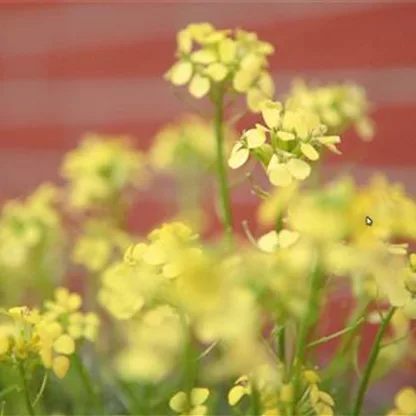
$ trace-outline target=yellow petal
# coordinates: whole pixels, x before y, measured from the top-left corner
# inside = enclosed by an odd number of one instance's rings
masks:
[[[228,73],[228,70],[226,66],[219,62],[215,62],[211,64],[204,70],[204,74],[208,76],[214,80],[215,81],[220,82],[225,79]]]
[[[408,415],[414,414],[416,411],[416,393],[414,389],[408,387],[401,390],[398,394],[395,399],[395,404],[398,409],[405,414]]]
[[[290,231],[285,229],[281,231],[280,231],[278,235],[279,246],[282,248],[287,248],[294,244],[299,238],[299,234],[296,232]]]
[[[222,41],[219,46],[219,52],[220,60],[225,63],[230,63],[234,60],[236,56],[237,48],[236,42],[231,39],[227,38]]]
[[[55,341],[53,345],[54,349],[57,353],[64,354],[68,354],[66,355],[72,354],[75,350],[75,343],[73,339],[67,334],[63,334],[58,338]]]
[[[300,159],[291,159],[287,164],[287,168],[294,178],[301,180],[305,179],[309,176],[311,171],[311,167],[304,161]]]
[[[318,159],[319,159],[319,154],[315,148],[309,143],[301,143],[300,148],[302,154],[310,160],[314,161]]]
[[[72,311],[74,311],[80,308],[82,304],[82,299],[80,295],[76,293],[73,293],[69,295],[68,302],[68,308]]]
[[[339,136],[320,136],[322,137],[317,137],[316,140],[320,142],[320,143],[324,145],[334,144],[338,144],[342,141],[341,140]]]
[[[241,399],[246,393],[247,389],[242,386],[236,385],[229,391],[228,396],[228,402],[230,406],[235,406]]]
[[[369,141],[373,138],[375,129],[374,124],[370,119],[366,118],[362,118],[357,122],[355,126],[358,134],[364,141]]]
[[[200,75],[199,74],[195,74],[190,83],[188,88],[191,95],[198,99],[203,97],[204,96],[209,92],[210,86],[210,82],[208,78]]]
[[[259,248],[263,251],[270,253],[272,253],[276,251],[278,244],[278,236],[275,230],[270,232],[265,234],[258,239],[257,244]]]
[[[169,72],[168,76],[173,85],[179,86],[184,85],[189,82],[192,76],[193,71],[193,67],[191,63],[187,61],[180,61],[173,65],[173,66]]]
[[[241,70],[239,70],[235,75],[233,81],[233,88],[238,92],[243,93],[248,91],[250,87],[253,82],[254,78],[253,74],[247,71]]]
[[[246,55],[245,55],[241,61],[240,65],[243,70],[256,74],[260,69],[264,61],[264,59],[258,55],[254,53],[250,53]]]
[[[263,72],[260,76],[257,82],[257,86],[266,96],[270,98],[273,96],[274,92],[274,83],[273,79],[268,72]]]
[[[191,392],[191,398],[190,396],[192,406],[198,406],[204,403],[207,399],[209,395],[209,390],[206,388],[193,388]]]
[[[288,186],[292,183],[293,179],[291,174],[288,169],[286,164],[281,163],[276,165],[268,172],[269,179],[272,184],[276,186],[279,186],[284,187]]]
[[[256,128],[257,129],[251,129],[247,131],[244,135],[244,137],[246,140],[248,148],[251,149],[258,147],[265,143],[266,139],[266,135],[264,131]]]
[[[319,397],[321,401],[325,403],[327,405],[332,407],[335,406],[335,403],[332,397],[327,393],[323,391],[320,391],[319,393]]]
[[[143,254],[143,261],[151,265],[158,265],[163,264],[166,260],[166,254],[162,247],[160,245],[156,244],[151,244]]]
[[[240,143],[237,143],[233,148],[229,159],[228,162],[229,167],[233,169],[238,169],[236,168],[240,167],[245,164],[249,157],[250,153],[248,148],[244,147],[244,145]]]
[[[250,88],[247,93],[246,101],[248,107],[252,112],[256,113],[260,112],[262,104],[267,98],[263,92],[260,89],[256,88]]]
[[[60,357],[57,357],[53,360],[52,369],[55,374],[58,378],[63,378],[66,374],[69,368],[70,364],[70,362],[68,358],[63,356],[58,356]]]
[[[266,124],[269,128],[276,128],[280,125],[282,107],[281,103],[269,101],[265,101],[262,105],[261,110],[262,116]]]
[[[178,32],[177,37],[178,50],[182,53],[187,54],[191,52],[192,48],[192,39],[191,35],[188,30],[182,30]]]
[[[187,396],[185,392],[181,391],[177,393],[170,399],[169,404],[170,408],[175,411],[179,413],[181,413],[187,410]]]
[[[215,62],[217,59],[215,52],[209,49],[201,49],[191,54],[191,61],[198,64],[209,64]]]

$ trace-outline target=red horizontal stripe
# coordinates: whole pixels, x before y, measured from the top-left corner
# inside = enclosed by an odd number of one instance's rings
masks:
[[[277,51],[270,61],[273,70],[280,69],[289,70],[343,68],[374,68],[416,65],[416,48],[412,47],[416,34],[416,26],[414,22],[416,3],[396,3],[388,5],[379,5],[372,8],[342,14],[285,21],[279,20],[272,24],[263,25],[257,24],[246,28],[258,32],[260,37],[276,45]],[[65,50],[43,54],[25,55],[0,59],[0,78],[28,78],[37,77],[41,74],[53,79],[68,78],[137,76],[161,76],[174,61],[175,33],[146,41],[139,39],[123,44],[105,44],[78,49]],[[221,5],[213,3],[210,7],[218,7],[220,12]],[[116,31],[117,26],[107,28]],[[273,7],[266,4],[261,7]]]
[[[396,105],[377,109],[372,116],[377,126],[377,134],[372,143],[364,143],[358,139],[353,131],[349,132],[343,136],[343,141],[340,148],[343,152],[343,156],[330,155],[329,162],[334,163],[356,162],[369,166],[411,166],[416,164],[416,152],[412,151],[414,147],[414,119],[416,112],[416,105]],[[158,123],[102,124],[71,127],[59,125],[38,125],[14,128],[5,128],[0,125],[0,148],[7,149],[21,149],[38,150],[47,149],[68,150],[76,145],[80,137],[87,131],[99,132],[107,134],[127,134],[133,136],[138,148],[146,149],[150,144],[155,134],[164,124],[162,120]],[[252,116],[241,121],[238,126],[238,131],[241,131],[260,119],[256,116]]]

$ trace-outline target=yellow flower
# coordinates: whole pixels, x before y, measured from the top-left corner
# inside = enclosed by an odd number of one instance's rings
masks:
[[[76,241],[72,257],[74,263],[83,265],[92,273],[96,273],[102,271],[105,267],[109,265],[113,255],[122,254],[132,242],[129,235],[109,222],[101,220],[89,220],[84,225],[84,229],[82,234]]]
[[[170,408],[179,414],[185,416],[202,416],[207,414],[208,408],[205,404],[209,396],[209,390],[205,388],[193,388],[190,392],[189,396],[183,391],[178,392],[170,399],[169,404]]]
[[[188,85],[188,92],[197,99],[207,96],[216,85],[220,85],[230,91],[246,95],[247,106],[253,111],[258,112],[263,101],[272,97],[274,92],[273,80],[267,70],[267,56],[274,52],[273,46],[269,43],[258,40],[256,34],[240,30],[217,30],[209,23],[201,23],[197,24],[191,24],[177,33],[177,56],[178,60],[165,75],[166,79],[176,86]]]
[[[68,181],[69,201],[72,206],[79,209],[85,209],[94,208],[101,205],[114,203],[114,199],[120,198],[123,191],[131,187],[137,187],[145,182],[146,176],[142,154],[131,147],[126,137],[122,136],[102,136],[90,133],[84,137],[79,147],[67,154],[61,168],[61,174]]]
[[[403,416],[412,415],[416,413],[416,392],[414,388],[410,387],[405,387],[398,392],[395,397],[395,408],[386,415],[391,416],[398,415]]]
[[[169,124],[160,130],[156,135],[149,153],[150,162],[150,166],[157,171],[164,171],[177,174],[181,178],[181,174],[188,175],[190,174],[195,175],[205,171],[212,171],[215,166],[216,156],[216,147],[212,125],[209,121],[196,116],[188,115],[173,124]],[[227,150],[231,147],[229,144],[235,141],[237,137],[236,131],[229,127],[224,128],[225,145]]]
[[[311,170],[310,162],[316,161],[319,157],[319,153],[323,147],[327,147],[331,151],[339,153],[335,145],[340,142],[339,136],[326,136],[326,126],[321,124],[318,116],[301,108],[291,109],[279,102],[263,101],[260,107],[266,127],[260,124],[256,124],[256,128],[246,131],[238,142],[233,147],[228,163],[231,168],[235,169],[245,164],[251,155],[255,156],[261,163],[265,169],[271,183],[276,186],[283,187],[289,187],[293,182],[304,180],[309,177]]]
[[[67,288],[60,287],[55,290],[55,300],[49,300],[44,303],[45,311],[43,315],[44,319],[51,323],[58,323],[64,327],[65,331],[74,339],[79,339],[84,338],[94,342],[97,335],[100,323],[97,315],[93,313],[89,313],[83,314],[80,310],[82,304],[82,300],[79,294],[75,293],[70,293]]]
[[[329,129],[329,134],[339,135],[351,126],[354,126],[359,136],[364,140],[371,140],[374,134],[374,129],[373,122],[369,119],[368,114],[370,106],[366,98],[365,91],[357,85],[351,84],[338,84],[314,87],[308,87],[303,81],[297,80],[294,83],[289,95],[288,103],[291,108],[303,108],[316,114],[320,119]]]

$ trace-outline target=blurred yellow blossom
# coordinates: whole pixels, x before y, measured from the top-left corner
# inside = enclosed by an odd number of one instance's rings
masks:
[[[183,416],[203,416],[207,414],[208,408],[205,404],[209,396],[209,390],[206,388],[195,387],[190,391],[189,396],[183,391],[178,392],[170,399],[169,404],[170,408],[179,414]]]
[[[61,169],[61,174],[68,182],[69,202],[76,209],[88,209],[105,204],[114,203],[114,199],[121,198],[121,194],[130,187],[137,187],[145,182],[146,176],[144,168],[144,162],[142,154],[131,146],[128,141],[129,137],[121,136],[108,136],[88,133],[83,138],[79,147],[67,154]]]
[[[150,165],[157,170],[173,172],[179,175],[192,172],[196,175],[200,175],[207,171],[213,171],[216,159],[216,148],[213,125],[208,121],[196,116],[189,115],[184,117],[176,123],[169,124],[157,133],[149,153]],[[237,133],[230,127],[225,127],[224,135],[225,137],[225,145],[229,148],[231,143],[235,141],[237,137]]]
[[[114,256],[123,253],[132,242],[132,238],[125,232],[114,225],[109,221],[92,219],[83,223],[83,228],[82,233],[75,242],[75,246],[72,254],[72,258],[75,264],[81,264],[87,268],[92,273],[98,273],[108,266]]]
[[[189,24],[177,34],[177,47],[176,56],[178,60],[170,69],[165,76],[174,86],[180,86],[188,84],[189,93],[196,98],[201,98],[209,94],[215,86],[220,86],[232,92],[245,95],[248,107],[253,111],[258,112],[261,102],[272,97],[274,92],[274,82],[268,70],[267,57],[274,52],[274,47],[269,43],[259,40],[256,34],[239,29],[235,30],[218,30],[208,23]]]
[[[99,319],[97,315],[93,313],[87,313],[85,314],[80,311],[82,304],[82,300],[80,295],[76,293],[70,293],[65,287],[60,287],[55,290],[55,299],[45,301],[44,305],[45,311],[43,314],[44,319],[51,322],[58,322],[68,333],[71,337],[77,340],[83,338],[94,341],[96,338],[99,327]]]
[[[321,86],[307,86],[305,82],[298,80],[293,83],[292,89],[289,94],[288,105],[291,108],[303,108],[318,115],[320,119],[328,128],[328,134],[333,135],[337,135],[341,134],[353,124],[359,136],[364,140],[371,140],[374,134],[374,124],[368,116],[370,105],[367,100],[364,89],[354,84],[350,84],[346,83]]]
[[[416,413],[416,392],[414,388],[410,387],[405,387],[398,392],[395,397],[395,408],[388,412],[387,416],[407,416],[412,415]]]

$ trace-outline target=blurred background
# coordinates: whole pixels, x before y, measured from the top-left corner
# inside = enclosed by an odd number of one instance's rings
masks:
[[[416,154],[413,142],[416,102],[416,3],[403,2],[361,1],[244,2],[236,1],[180,2],[100,2],[57,4],[52,2],[9,4],[0,5],[0,200],[25,194],[43,181],[58,179],[58,167],[64,152],[76,146],[82,134],[88,132],[132,134],[138,148],[147,149],[159,128],[189,109],[178,99],[162,76],[174,61],[175,33],[190,22],[208,21],[219,27],[239,27],[257,32],[260,38],[275,44],[276,52],[271,59],[270,65],[274,73],[278,95],[285,94],[294,76],[301,76],[311,82],[354,81],[364,86],[374,106],[373,117],[377,126],[377,134],[371,145],[361,142],[352,131],[345,136],[341,149],[345,155],[330,158],[327,163],[327,175],[331,175],[334,169],[346,168],[359,179],[368,177],[374,170],[383,170],[389,177],[403,182],[411,193],[416,194],[415,172]],[[139,202],[140,215],[132,215],[133,227],[145,231],[166,216],[173,196],[170,187],[147,193]],[[257,200],[244,189],[233,193],[238,222],[252,216]]]
[[[293,77],[300,76],[311,82],[332,82],[353,81],[364,86],[374,107],[372,115],[377,127],[376,135],[372,143],[363,143],[352,130],[344,137],[341,149],[344,155],[329,158],[324,169],[327,177],[340,170],[350,171],[359,181],[366,179],[375,171],[382,171],[391,179],[404,183],[408,191],[416,196],[416,154],[413,136],[416,114],[416,2],[350,1],[246,2],[236,1],[181,2],[59,3],[47,2],[39,3],[2,4],[0,12],[0,201],[28,193],[43,181],[58,181],[58,169],[65,151],[74,148],[84,132],[124,134],[133,136],[138,149],[148,149],[156,132],[166,123],[189,111],[161,77],[174,61],[175,33],[190,22],[210,22],[220,28],[238,27],[257,32],[260,38],[275,45],[276,51],[269,62],[274,74],[278,96],[286,93]],[[142,195],[131,215],[132,229],[145,232],[172,214],[175,196],[171,186],[162,184]],[[244,219],[253,220],[258,200],[245,189],[237,189],[233,194],[236,225]],[[413,374],[408,372],[388,386],[392,392],[407,379],[407,384],[412,384]],[[380,389],[375,391],[374,401],[379,401]],[[213,220],[212,229],[218,229],[218,223]],[[243,119],[238,127],[245,128]]]

